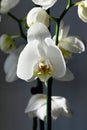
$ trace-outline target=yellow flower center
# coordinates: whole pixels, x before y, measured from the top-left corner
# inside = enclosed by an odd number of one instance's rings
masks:
[[[46,82],[49,78],[53,76],[53,72],[54,72],[53,68],[49,61],[50,60],[47,60],[41,59],[39,64],[37,70],[34,70],[35,77],[36,75],[41,81]]]

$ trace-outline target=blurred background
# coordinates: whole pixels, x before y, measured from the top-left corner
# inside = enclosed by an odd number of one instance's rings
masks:
[[[72,108],[74,112],[74,115],[70,118],[63,117],[59,117],[56,121],[53,121],[53,130],[87,130],[87,48],[84,53],[75,55],[72,59],[68,64],[70,70],[74,73],[75,77],[76,78],[72,81],[68,82],[62,82],[54,80],[52,90],[52,95],[61,96],[62,96],[66,97],[69,101]],[[24,112],[28,102],[31,96],[31,92],[30,91],[32,87],[36,85],[36,82],[28,83],[19,79],[16,81],[11,83],[7,83],[5,80],[5,74],[3,69],[3,65],[5,60],[8,55],[0,51],[0,130],[32,130],[32,119],[27,116]],[[71,8],[67,14],[65,16],[63,20],[64,20],[65,24],[69,24],[70,26],[70,35],[72,35],[79,36],[87,45],[87,24],[83,22],[78,18],[77,11],[77,7],[73,8]],[[2,15],[2,20],[0,23],[0,36],[4,33],[13,34],[18,34],[19,31],[17,23],[7,15]],[[14,15],[20,18],[26,16],[29,11],[34,5],[31,0],[20,0],[20,3],[13,9],[11,11]],[[68,1],[63,0],[59,0],[50,10],[51,14],[57,17],[58,17],[64,8],[67,2]],[[53,37],[54,34],[55,26],[52,22],[51,29],[51,33]],[[26,41],[20,40],[17,42],[21,44]],[[74,3],[78,0],[73,0]]]

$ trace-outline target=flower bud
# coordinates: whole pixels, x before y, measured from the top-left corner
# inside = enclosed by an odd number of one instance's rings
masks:
[[[4,34],[0,37],[0,48],[3,52],[8,53],[10,53],[15,50],[16,46],[16,44],[14,40],[10,35]]]
[[[34,8],[30,10],[27,16],[27,23],[29,27],[37,22],[38,22],[45,24],[48,28],[49,26],[49,17],[47,13],[43,8],[39,7],[34,7]]]
[[[0,0],[0,13],[5,13],[9,12],[9,10],[16,6],[19,2],[21,0]]]
[[[78,15],[79,17],[82,21],[87,23],[87,1],[86,0],[84,1],[78,2]]]

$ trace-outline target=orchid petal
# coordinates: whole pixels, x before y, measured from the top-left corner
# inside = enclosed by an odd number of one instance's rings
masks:
[[[8,82],[12,82],[16,80],[17,78],[16,74],[17,64],[19,54],[22,50],[24,47],[25,46],[20,46],[22,47],[17,48],[14,52],[9,55],[5,61],[4,66],[4,70],[6,74],[6,81]]]
[[[17,67],[17,63],[18,57],[13,54],[10,54],[7,58],[4,64],[4,70],[6,74],[6,78],[5,76],[7,82],[12,82],[16,80],[17,79],[16,72],[15,74]]]
[[[38,41],[36,40],[32,40],[34,41],[30,41],[25,47],[21,53],[19,57],[17,68],[17,76],[22,79],[28,81],[29,80],[30,82],[33,76],[35,80],[35,78],[33,74],[33,68],[38,61],[39,54],[38,49]]]
[[[18,57],[20,53],[24,47],[24,45],[21,46],[14,51],[14,52],[9,55],[5,61],[4,66],[4,71],[6,75],[6,77],[5,77],[7,82],[12,82],[16,80],[17,78],[16,72],[17,68]]]
[[[73,36],[69,36],[69,37],[62,39],[59,43],[59,47],[61,47],[70,52],[76,53],[80,53],[84,51],[85,51],[85,47],[83,42],[79,39],[78,38]]]
[[[54,79],[55,77],[59,78],[64,76],[66,71],[66,65],[62,54],[58,47],[55,46],[52,39],[48,38],[45,39],[46,43],[50,43],[47,51],[47,56],[51,63],[53,67],[54,71]]]
[[[59,41],[62,39],[67,37],[69,32],[70,26],[69,25],[65,26],[63,22],[63,20],[60,24],[59,33]]]
[[[42,41],[47,37],[51,37],[50,33],[48,29],[44,24],[40,23],[37,23],[33,25],[29,28],[27,35],[27,39],[28,41],[37,39],[41,41]]]
[[[40,5],[41,6],[45,9],[47,9],[53,6],[57,1],[58,0],[32,0],[36,5]]]
[[[55,105],[53,105],[54,108],[52,109],[56,112],[52,114],[55,114],[53,115],[55,119],[60,115],[67,116],[71,116],[72,115],[72,111],[69,104],[68,100],[66,98],[57,96],[52,96],[52,100]]]
[[[59,81],[72,81],[74,78],[74,76],[72,72],[67,68],[66,69],[66,74],[61,78],[59,78]]]
[[[32,117],[39,116],[39,118],[43,119],[41,118],[42,116],[40,118],[40,112],[39,111],[38,108],[42,108],[42,105],[43,107],[45,103],[46,105],[46,96],[42,94],[37,94],[33,96],[32,95],[31,99],[30,99],[28,104],[25,110],[25,113],[28,113],[30,117]],[[38,115],[38,111],[39,113]]]
[[[36,94],[34,95],[33,95],[29,101],[28,106],[26,108],[25,112],[36,110],[40,107],[46,103],[46,96],[43,94]]]
[[[41,106],[38,110],[37,108],[36,115],[37,117],[44,121],[46,118],[46,102],[45,105]]]

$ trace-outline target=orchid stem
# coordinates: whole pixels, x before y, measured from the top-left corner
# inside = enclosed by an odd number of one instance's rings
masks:
[[[47,114],[46,119],[47,123],[46,127],[47,125],[46,130],[51,130],[52,126],[51,117],[51,102],[52,88],[52,78],[50,78],[47,83],[48,84],[47,89]]]
[[[58,40],[59,32],[59,28],[60,22],[56,22],[56,34],[55,43],[57,46],[59,41]]]
[[[33,130],[37,130],[37,118],[35,118],[37,117],[33,118]]]
[[[68,0],[67,6],[66,7],[62,13],[59,18],[54,18],[56,19],[53,18],[56,23],[56,35],[55,44],[58,45],[59,33],[59,29],[60,23],[63,18],[67,12],[74,4],[72,4],[72,0]]]
[[[43,93],[43,86],[42,82],[38,79],[37,78],[37,83],[38,93]],[[44,122],[41,120],[39,120],[40,124],[40,130],[44,130]]]
[[[26,40],[27,39],[23,31],[22,26],[22,21],[23,20],[19,19],[9,12],[7,14],[18,23],[19,28],[21,37],[22,37]]]

